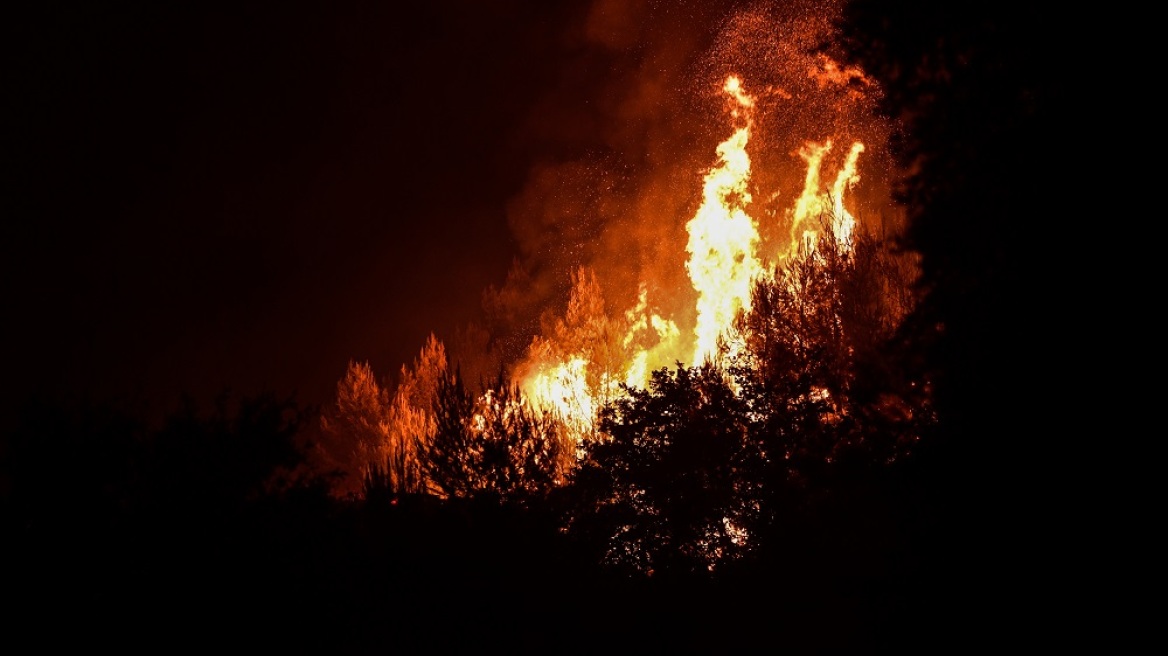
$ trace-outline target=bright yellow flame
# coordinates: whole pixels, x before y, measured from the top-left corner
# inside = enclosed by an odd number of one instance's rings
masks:
[[[704,178],[703,201],[696,214],[687,224],[689,239],[687,251],[691,254],[686,266],[697,294],[697,321],[694,330],[696,341],[692,365],[706,362],[715,352],[718,338],[731,323],[739,309],[749,309],[751,283],[763,269],[754,252],[759,236],[754,222],[744,209],[752,201],[747,185],[750,174],[750,158],[745,149],[750,137],[751,122],[749,110],[753,107],[753,100],[742,91],[740,80],[735,76],[729,76],[723,90],[737,102],[733,115],[745,114],[745,125],[737,129],[732,136],[717,147],[720,164],[708,172]]]
[[[723,89],[726,93],[732,96],[738,105],[732,110],[732,114],[736,119],[739,115],[738,107],[748,110],[753,109],[754,105],[754,99],[743,91],[741,81],[737,76],[733,75],[728,77]]]
[[[676,357],[681,332],[674,322],[648,310],[648,298],[647,291],[643,285],[639,292],[637,305],[626,312],[627,330],[622,342],[622,347],[628,355],[628,362],[624,374],[624,383],[630,387],[645,387],[649,379],[650,366],[656,367],[668,365],[669,358]]]
[[[852,235],[855,225],[855,218],[845,207],[843,201],[844,193],[858,184],[860,178],[857,172],[857,165],[859,157],[865,148],[863,144],[855,141],[852,145],[844,165],[838,173],[831,192],[831,200],[833,204],[833,231],[836,238],[840,243],[850,248],[852,241]]]
[[[596,400],[587,382],[587,373],[589,362],[584,358],[576,356],[564,362],[540,365],[521,386],[525,393],[537,406],[551,409],[557,413],[569,431],[578,441],[592,431],[597,409]]]
[[[823,214],[833,217],[833,228],[837,241],[846,246],[850,245],[855,223],[854,216],[845,208],[843,200],[844,194],[858,183],[857,163],[860,155],[866,147],[860,142],[853,143],[846,160],[836,177],[829,192],[822,192],[821,173],[824,159],[833,147],[832,139],[828,139],[822,144],[807,142],[800,150],[799,154],[808,165],[802,190],[791,212],[790,240],[787,252],[788,256],[795,254],[801,245],[807,248],[814,248],[817,237],[818,218]]]

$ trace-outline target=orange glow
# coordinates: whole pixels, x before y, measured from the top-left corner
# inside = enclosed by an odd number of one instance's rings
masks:
[[[807,74],[822,88],[831,85],[844,85],[857,81],[866,85],[871,85],[872,81],[859,69],[854,67],[840,68],[838,64],[825,55],[820,54],[815,64]]]
[[[528,378],[521,383],[525,394],[539,406],[553,410],[563,420],[571,435],[578,441],[592,432],[597,409],[596,395],[587,382],[587,372],[590,364],[584,357],[574,356],[566,361],[557,363],[539,363]]]
[[[679,352],[680,331],[674,322],[655,313],[649,313],[647,309],[647,289],[642,285],[639,293],[637,305],[625,313],[628,328],[621,345],[630,355],[624,377],[625,384],[631,387],[644,387],[649,379],[650,367],[664,366],[668,364],[668,359]],[[638,347],[638,344],[652,344],[648,347]]]
[[[791,212],[791,222],[790,239],[786,255],[793,255],[799,247],[814,248],[817,234],[815,229],[819,216],[833,216],[833,230],[836,237],[845,246],[851,243],[851,238],[855,225],[855,218],[843,203],[844,194],[859,182],[859,176],[856,170],[859,157],[865,150],[864,145],[858,141],[852,144],[845,162],[839,171],[829,191],[823,192],[821,179],[823,162],[834,146],[829,138],[822,144],[807,142],[798,154],[807,162],[807,170],[802,190]]]

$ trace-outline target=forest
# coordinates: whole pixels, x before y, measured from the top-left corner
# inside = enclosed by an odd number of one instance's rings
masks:
[[[379,379],[366,363],[353,361],[338,382],[335,403],[315,408],[275,394],[225,395],[211,408],[193,402],[150,427],[110,407],[43,398],[5,419],[0,445],[0,498],[7,566],[8,640],[32,639],[39,649],[81,644],[130,650],[234,647],[297,652],[726,653],[742,650],[803,654],[953,653],[1050,644],[1080,608],[1058,558],[1089,518],[1077,489],[1082,453],[1065,453],[1077,418],[1038,399],[1086,400],[1049,331],[1074,322],[1063,302],[1063,264],[1046,244],[1052,221],[1077,212],[1075,199],[1035,193],[1033,171],[1054,169],[1071,187],[1081,177],[1061,128],[1075,119],[1070,68],[1054,64],[1067,39],[1048,30],[1044,10],[1018,3],[904,3],[852,0],[839,27],[846,52],[886,90],[879,111],[899,122],[897,200],[907,214],[907,231],[895,239],[859,230],[842,249],[826,215],[818,248],[805,248],[753,284],[751,310],[740,313],[711,363],[657,369],[644,389],[626,386],[599,408],[590,439],[578,440],[563,418],[530,403],[503,372],[472,381],[433,337],[396,380]],[[582,271],[571,302],[587,307],[589,287]]]

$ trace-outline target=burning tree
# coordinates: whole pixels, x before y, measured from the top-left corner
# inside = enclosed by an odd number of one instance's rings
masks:
[[[340,497],[358,496],[364,479],[371,467],[383,459],[388,443],[390,429],[387,411],[388,407],[386,391],[378,383],[370,365],[366,362],[350,361],[345,374],[337,383],[336,403],[321,415],[322,438],[312,453],[316,468],[327,473],[332,481],[331,486],[334,495]]]
[[[375,472],[383,476],[385,486],[396,493],[414,493],[426,491],[427,486],[422,459],[424,451],[437,432],[436,409],[442,384],[449,374],[445,347],[432,333],[410,369],[403,366],[399,383],[390,402],[388,415],[390,428],[383,458]]]
[[[889,126],[866,116],[880,90],[858,69],[842,67],[819,46],[831,33],[829,17],[775,7],[775,11],[749,11],[726,24],[726,45],[701,77],[707,94],[720,96],[733,129],[713,149],[717,159],[692,179],[698,192],[684,202],[625,203],[573,202],[619,192],[611,185],[592,184],[583,166],[555,168],[588,192],[533,194],[551,204],[528,203],[570,241],[586,238],[629,245],[619,258],[582,255],[542,269],[571,272],[564,305],[548,309],[552,294],[519,274],[511,291],[537,300],[523,307],[522,341],[513,339],[501,374],[479,394],[469,393],[457,371],[451,374],[432,337],[429,355],[404,374],[393,396],[381,394],[385,426],[380,435],[384,486],[452,497],[492,496],[504,500],[528,500],[559,486],[578,501],[569,522],[602,536],[607,560],[639,570],[704,571],[749,552],[776,496],[821,484],[849,463],[875,466],[896,461],[911,447],[922,424],[931,421],[927,381],[910,379],[891,346],[896,329],[910,310],[914,260],[892,250],[890,237],[873,235],[856,208],[886,208],[880,185]],[[638,220],[662,224],[682,206],[690,218],[670,231],[623,230]],[[621,211],[631,215],[608,226],[622,235],[578,230],[579,224],[600,224]],[[658,247],[641,252],[637,234],[668,235]],[[877,181],[876,192],[859,193],[860,173]]]
[[[891,462],[904,453],[931,417],[925,381],[910,378],[903,368],[902,354],[894,350],[896,332],[911,306],[912,259],[895,251],[889,241],[861,228],[845,239],[836,238],[831,215],[821,216],[819,237],[800,246],[795,256],[754,282],[751,310],[739,314],[731,334],[742,346],[728,361],[733,377],[751,403],[753,411],[763,421],[771,458],[784,461],[790,472],[802,477],[840,458],[853,457],[864,463]]]
[[[576,453],[563,417],[552,409],[537,408],[502,373],[478,395],[467,389],[457,368],[450,370],[444,345],[432,334],[411,366],[403,366],[399,381],[392,394],[376,381],[370,364],[351,362],[345,375],[337,384],[337,403],[321,416],[322,439],[316,451],[317,468],[332,474],[334,496],[359,499],[374,490],[381,494],[433,494],[443,497],[495,496],[503,500],[515,500],[546,492],[551,486],[563,483],[573,466]]]
[[[581,267],[572,272],[572,285],[568,305],[563,317],[545,316],[543,334],[535,337],[529,346],[527,359],[516,368],[514,376],[520,383],[523,393],[542,408],[554,413],[577,442],[588,439],[595,428],[594,423],[598,407],[619,393],[619,383],[629,356],[621,338],[628,328],[623,318],[610,316],[594,271]]]
[[[897,352],[891,348],[900,320],[909,309],[906,298],[887,290],[907,288],[910,266],[884,242],[863,229],[838,240],[826,216],[821,234],[769,274],[755,278],[750,309],[739,312],[734,331],[723,335],[719,363],[655,371],[648,389],[624,388],[627,395],[601,408],[600,438],[588,444],[576,481],[579,505],[569,519],[570,528],[599,537],[602,560],[620,568],[644,573],[708,571],[748,554],[791,495],[810,498],[857,468],[880,468],[905,455],[932,419],[926,385],[905,375]]]
[[[350,362],[345,375],[337,384],[337,402],[321,416],[322,439],[316,451],[317,468],[330,473],[333,479],[333,494],[340,497],[361,497],[366,484],[374,481],[396,493],[422,492],[425,488],[419,451],[435,433],[434,407],[440,382],[448,374],[445,346],[432,333],[412,365],[402,367],[399,380],[392,393],[377,381],[371,366],[366,362]]]

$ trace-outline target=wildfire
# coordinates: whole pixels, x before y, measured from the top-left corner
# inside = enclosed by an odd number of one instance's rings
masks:
[[[587,374],[590,362],[577,354],[564,362],[539,363],[533,373],[523,382],[522,387],[526,396],[542,407],[553,409],[565,424],[569,432],[578,442],[592,432],[598,404],[595,391],[591,389],[587,381]]]
[[[650,360],[661,361],[663,353],[666,357],[677,352],[679,345],[680,331],[674,322],[648,310],[647,290],[643,284],[640,288],[637,305],[626,313],[628,328],[622,342],[622,347],[632,354],[628,361],[628,366],[625,373],[625,384],[631,387],[643,387],[648,380]],[[640,348],[636,345],[647,342],[653,345],[647,348]]]
[[[547,422],[545,432],[555,435],[554,455],[532,452],[531,468],[553,457],[561,474],[572,470],[597,434],[601,411],[632,390],[646,388],[662,368],[701,366],[759,340],[735,322],[750,309],[759,279],[779,274],[791,293],[802,293],[783,265],[800,255],[850,254],[859,224],[871,222],[857,208],[889,209],[891,194],[883,174],[891,170],[886,146],[891,128],[872,112],[880,90],[858,69],[841,67],[818,48],[831,36],[830,5],[821,14],[795,3],[772,3],[733,13],[692,79],[674,79],[676,67],[659,69],[607,108],[621,123],[611,138],[612,151],[631,145],[631,153],[539,165],[508,217],[528,259],[517,261],[504,290],[488,289],[489,336],[466,341],[464,353],[481,370],[504,365],[496,392],[459,391],[458,403],[475,408],[473,421],[453,421],[438,406],[454,397],[441,383],[451,379],[442,344],[433,338],[392,394],[378,387],[368,370],[353,371],[338,389],[340,405],[354,420],[337,426],[374,445],[353,458],[403,464],[397,478],[405,481],[407,461],[434,457],[424,446],[440,434],[497,444],[507,436],[511,422]],[[697,81],[722,102],[725,119],[711,130],[689,120],[674,120],[673,102],[683,117],[696,116],[686,98],[671,95]],[[728,517],[710,538],[709,549],[750,541],[745,529]],[[559,274],[571,263],[566,307],[559,312],[547,306],[564,298],[562,280],[549,281],[548,272]],[[827,387],[816,387],[812,399],[825,406],[835,403]],[[835,241],[828,250],[819,233],[826,227]]]
[[[689,342],[673,318],[650,311],[647,287],[641,284],[636,305],[624,312],[623,323],[609,320],[594,276],[576,274],[567,318],[557,326],[556,335],[537,337],[529,349],[527,360],[516,369],[522,390],[535,405],[555,411],[578,443],[594,434],[597,410],[621,391],[621,384],[638,388],[647,384],[651,363],[686,362],[697,365],[717,355],[719,343],[740,311],[751,309],[751,284],[771,268],[757,254],[761,240],[758,224],[750,213],[751,158],[748,152],[756,103],[737,74],[728,75],[721,89],[727,99],[734,132],[716,147],[717,163],[702,176],[701,204],[687,224],[689,258],[685,265],[692,287],[696,317]],[[795,252],[801,244],[813,248],[817,238],[818,216],[832,216],[834,235],[846,249],[856,222],[844,202],[845,193],[858,183],[857,163],[865,148],[860,141],[853,142],[845,161],[825,191],[823,182],[825,161],[833,146],[830,138],[822,143],[806,142],[798,154],[807,165],[800,194],[785,215],[790,224],[790,242],[776,254],[779,259]]]

